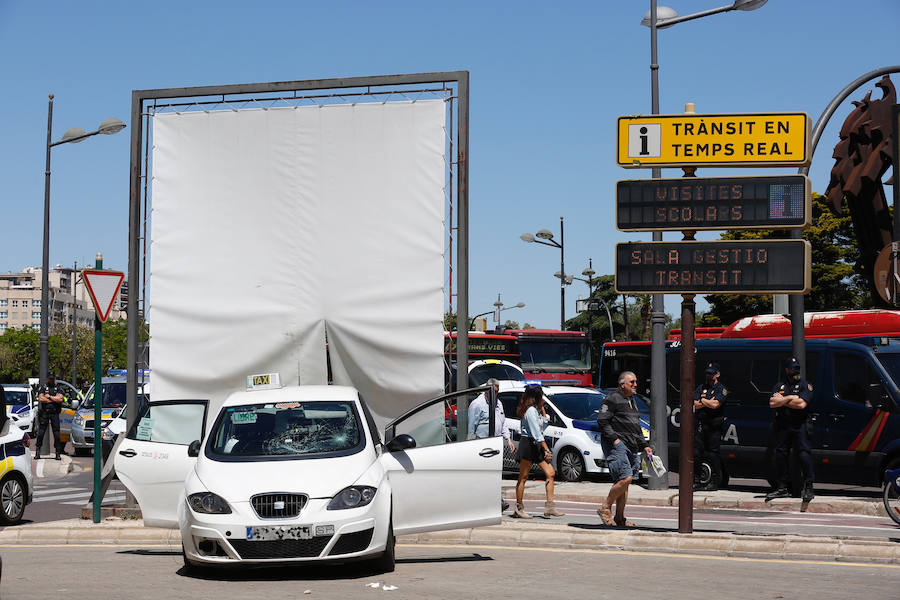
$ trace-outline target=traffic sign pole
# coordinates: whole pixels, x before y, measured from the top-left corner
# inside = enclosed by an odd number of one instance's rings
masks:
[[[101,516],[102,486],[102,325],[108,317],[115,302],[124,277],[124,273],[115,271],[103,271],[102,266],[102,254],[97,253],[95,270],[85,270],[82,274],[85,284],[95,308],[95,353],[94,376],[94,480],[93,507],[93,521],[99,524]]]
[[[102,421],[102,322],[99,317],[101,310],[95,310],[95,316],[94,385],[94,474],[93,497],[93,523],[99,523],[101,519],[101,504],[102,500],[100,492],[101,488],[102,454],[102,431],[101,427]],[[102,270],[102,256],[98,253],[95,264],[97,270]],[[96,296],[92,293],[92,297]]]

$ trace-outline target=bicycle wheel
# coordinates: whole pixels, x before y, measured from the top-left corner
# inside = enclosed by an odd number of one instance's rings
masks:
[[[886,483],[884,487],[883,496],[883,501],[885,509],[893,521],[899,525],[900,525],[900,495],[890,483]]]

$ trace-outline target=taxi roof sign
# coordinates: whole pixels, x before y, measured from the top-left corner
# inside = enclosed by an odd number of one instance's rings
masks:
[[[102,323],[107,320],[124,278],[124,273],[116,271],[94,270],[83,270],[82,275],[96,312],[98,318]]]
[[[247,376],[246,387],[247,391],[261,390],[266,389],[277,389],[282,387],[280,380],[280,373],[274,372],[276,373],[270,373],[250,375]]]
[[[811,118],[805,113],[746,113],[742,114],[696,114],[621,116],[617,121],[617,164],[626,168],[701,166],[711,167],[722,166],[804,166],[810,163]]]

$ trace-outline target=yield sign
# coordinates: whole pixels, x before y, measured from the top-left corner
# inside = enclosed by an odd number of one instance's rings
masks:
[[[124,273],[115,271],[85,270],[82,274],[97,315],[101,322],[106,322],[124,278]]]

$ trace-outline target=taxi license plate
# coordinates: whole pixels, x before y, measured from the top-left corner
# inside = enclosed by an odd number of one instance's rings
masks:
[[[309,539],[313,537],[310,526],[258,526],[254,527],[248,526],[246,529],[246,539],[250,541],[289,540]]]

